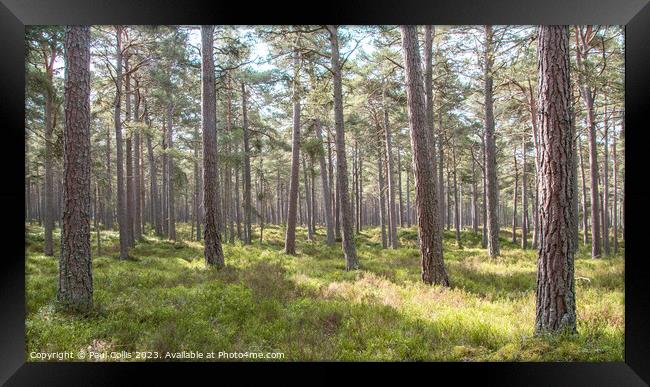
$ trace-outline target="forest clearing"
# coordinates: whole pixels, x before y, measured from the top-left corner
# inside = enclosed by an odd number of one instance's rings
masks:
[[[133,260],[119,261],[118,233],[102,232],[103,254],[93,259],[96,309],[88,318],[55,313],[57,262],[42,254],[42,227],[28,227],[27,248],[27,352],[90,351],[143,351],[174,352],[183,349],[205,352],[224,349],[236,352],[283,351],[285,361],[336,360],[361,361],[623,361],[624,345],[624,300],[623,261],[621,256],[592,261],[588,248],[581,248],[576,257],[578,336],[534,337],[531,323],[535,313],[535,250],[524,251],[503,238],[503,255],[491,260],[480,246],[480,235],[462,231],[463,249],[456,248],[453,232],[445,232],[444,247],[452,288],[432,288],[419,282],[419,255],[415,243],[415,227],[399,231],[401,247],[395,250],[382,249],[378,229],[367,229],[356,238],[362,270],[347,273],[335,247],[326,246],[322,228],[318,230],[314,242],[306,242],[306,229],[298,228],[297,256],[283,255],[283,233],[279,227],[269,226],[263,245],[225,245],[224,254],[231,258],[225,271],[212,270],[203,264],[201,242],[168,242],[149,234],[132,252]],[[178,234],[189,234],[189,225],[180,224]]]
[[[210,357],[198,360],[483,361],[623,361],[624,348],[625,187],[624,30],[621,26],[111,26],[30,26],[26,29],[25,174],[26,356],[29,361],[161,361],[196,360],[185,353],[265,353],[264,358]],[[74,357],[50,359],[63,352]]]

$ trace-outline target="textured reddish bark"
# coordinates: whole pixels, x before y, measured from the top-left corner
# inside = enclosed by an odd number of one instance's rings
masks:
[[[540,179],[539,183],[540,239],[538,262],[536,304],[536,332],[576,331],[576,315],[574,273],[574,254],[576,249],[574,235],[577,224],[574,214],[575,201],[574,142],[570,110],[569,48],[568,26],[541,26],[538,30],[537,38],[538,70],[538,101],[540,157],[539,164]]]
[[[201,69],[202,79],[202,121],[203,143],[204,215],[205,224],[204,229],[205,246],[204,253],[206,263],[221,268],[225,266],[224,258],[218,226],[219,216],[218,209],[219,203],[217,179],[218,170],[216,142],[217,144],[216,121],[215,70],[214,66],[213,45],[214,26],[201,26],[202,46],[202,65]]]
[[[285,253],[292,255],[296,253],[295,248],[295,237],[298,208],[299,163],[300,145],[300,98],[298,89],[299,63],[299,55],[296,47],[293,54],[294,66],[294,79],[292,101],[293,99],[293,120],[291,168],[290,174],[287,221],[287,225],[285,237]]]
[[[491,257],[500,255],[499,239],[498,202],[498,189],[496,171],[496,161],[495,128],[493,106],[493,77],[492,73],[493,57],[493,34],[491,26],[485,25],[485,32],[484,73],[485,85],[484,83],[485,110],[485,165],[486,173],[487,225],[487,242],[488,252]]]
[[[116,37],[117,41],[116,48],[116,92],[114,106],[114,121],[116,137],[116,159],[117,181],[117,197],[120,249],[120,259],[126,259],[128,255],[129,238],[127,224],[127,214],[125,185],[124,168],[124,163],[121,114],[120,115],[121,104],[122,82],[122,39],[123,27],[118,25],[116,28]]]
[[[342,89],[341,68],[339,56],[338,35],[338,28],[329,24],[327,27],[330,35],[331,57],[331,69],[333,73],[334,105],[336,137],[337,167],[338,192],[340,197],[340,203],[342,234],[342,242],[346,265],[346,270],[351,270],[359,268],[359,264],[357,256],[353,230],[353,216],[349,196],[347,164],[345,149],[345,139]]]
[[[90,237],[91,191],[90,179],[91,175],[90,134],[90,26],[73,26],[66,28],[65,41],[65,83],[64,106],[65,113],[64,140],[63,203],[61,246],[61,258],[59,264],[59,282],[57,299],[64,308],[69,310],[86,311],[92,307],[93,288]]]
[[[422,270],[422,280],[428,284],[449,285],[449,280],[444,266],[442,244],[442,236],[439,231],[438,200],[435,181],[436,177],[433,170],[432,155],[428,145],[432,143],[432,132],[427,130],[425,108],[425,97],[417,35],[417,28],[413,26],[402,26],[401,30],[407,97],[409,124],[411,135],[411,144],[413,151],[413,163],[415,178],[415,196],[418,218],[418,228],[420,240],[420,250]]]
[[[332,217],[331,192],[330,181],[328,178],[328,172],[326,167],[325,154],[322,145],[320,145],[321,151],[318,156],[320,169],[322,190],[323,197],[324,215],[326,225],[327,237],[327,244],[331,245],[335,243],[334,226]],[[322,127],[320,120],[316,119],[314,124],[315,126],[315,133],[318,140],[322,142]]]

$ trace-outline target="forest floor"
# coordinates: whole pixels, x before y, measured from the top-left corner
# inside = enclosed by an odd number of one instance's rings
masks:
[[[511,243],[506,229],[502,231],[501,256],[491,260],[480,246],[481,236],[465,230],[462,234],[463,248],[457,248],[453,231],[445,232],[444,257],[452,288],[430,287],[420,282],[420,267],[416,227],[399,230],[401,249],[381,249],[378,229],[364,229],[356,241],[362,269],[346,273],[340,243],[327,248],[321,228],[315,242],[307,242],[305,229],[298,228],[297,256],[283,255],[283,229],[272,226],[265,227],[263,245],[224,244],[226,268],[220,271],[204,266],[202,243],[193,241],[173,242],[147,235],[131,252],[132,260],[118,261],[118,232],[102,231],[102,253],[97,257],[95,232],[93,238],[94,311],[85,316],[69,315],[55,310],[55,300],[58,277],[58,259],[43,255],[43,229],[35,225],[26,225],[26,354],[29,361],[31,352],[88,351],[156,351],[160,353],[186,351],[213,352],[282,352],[286,360],[350,360],[517,361],[623,361],[624,352],[624,273],[623,248],[616,257],[590,259],[589,246],[581,246],[576,262],[577,335],[554,337],[533,337],[535,309],[536,252]],[[190,225],[180,224],[177,232],[179,237],[190,239]],[[58,252],[58,229],[53,237]]]

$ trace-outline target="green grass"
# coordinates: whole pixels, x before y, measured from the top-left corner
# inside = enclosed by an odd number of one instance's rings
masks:
[[[118,232],[102,231],[102,255],[93,255],[94,308],[87,316],[70,315],[56,310],[55,298],[58,275],[58,259],[43,255],[43,229],[29,224],[26,229],[26,356],[33,352],[88,351],[171,351],[284,352],[284,360],[362,360],[505,361],[623,361],[624,344],[624,266],[622,250],[617,257],[590,259],[589,246],[581,247],[576,262],[577,335],[554,337],[534,337],[536,252],[512,244],[506,231],[502,236],[502,256],[491,260],[480,246],[480,236],[466,230],[462,234],[462,249],[457,248],[453,231],[445,232],[444,245],[445,263],[453,286],[449,288],[427,286],[420,282],[419,253],[416,247],[417,233],[414,227],[399,230],[402,248],[381,250],[378,229],[364,229],[356,241],[362,270],[346,272],[340,245],[326,247],[322,228],[313,242],[307,242],[305,229],[298,229],[297,256],[283,255],[283,231],[280,227],[266,226],[262,247],[256,242],[251,246],[224,244],[226,268],[220,271],[204,266],[202,243],[191,241],[173,243],[148,235],[131,252],[132,260],[118,261]],[[189,225],[178,225],[178,236],[189,238]],[[97,251],[93,232],[93,254]]]

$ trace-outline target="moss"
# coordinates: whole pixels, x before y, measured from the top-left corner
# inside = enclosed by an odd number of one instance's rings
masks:
[[[55,307],[58,260],[42,255],[43,229],[29,224],[26,228],[27,355],[33,351],[176,351],[284,352],[284,360],[364,360],[503,361],[622,361],[624,345],[624,263],[621,255],[597,260],[589,259],[589,247],[581,248],[576,259],[578,335],[534,337],[536,252],[508,242],[507,232],[502,235],[502,256],[490,259],[480,245],[482,236],[465,230],[462,234],[462,249],[457,249],[454,232],[445,232],[444,245],[445,263],[453,285],[449,289],[421,284],[416,227],[399,229],[401,248],[381,250],[379,229],[365,229],[356,239],[362,270],[346,272],[340,244],[325,246],[325,232],[319,228],[314,242],[306,242],[306,230],[298,228],[297,256],[283,255],[283,228],[266,225],[262,244],[224,244],[227,268],[218,270],[205,266],[202,243],[194,241],[170,242],[148,234],[130,251],[135,260],[118,261],[118,232],[102,230],[102,254],[93,256],[94,310],[85,316],[60,313]],[[177,230],[179,237],[190,238],[190,225],[179,223]],[[92,247],[96,254],[96,233],[92,234]]]

